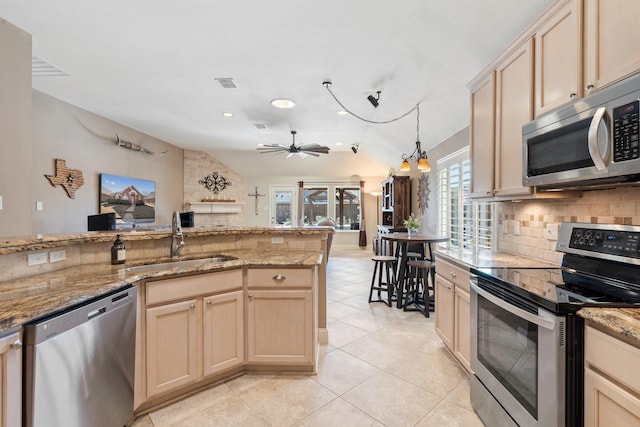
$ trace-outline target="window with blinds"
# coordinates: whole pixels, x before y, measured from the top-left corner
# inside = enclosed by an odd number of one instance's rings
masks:
[[[438,232],[450,236],[449,247],[454,248],[459,248],[471,251],[474,247],[488,249],[492,249],[493,231],[493,204],[489,202],[473,202],[469,199],[471,180],[471,166],[468,147],[438,161]]]

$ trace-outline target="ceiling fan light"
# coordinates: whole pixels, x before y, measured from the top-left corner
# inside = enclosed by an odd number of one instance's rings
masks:
[[[400,171],[410,171],[410,166],[409,162],[405,159],[401,164],[400,169]]]
[[[283,109],[290,109],[295,107],[296,105],[294,101],[289,99],[283,98],[278,98],[270,101],[271,105],[276,108]]]
[[[427,172],[431,170],[430,165],[426,157],[420,157],[418,161],[418,169],[424,172]]]

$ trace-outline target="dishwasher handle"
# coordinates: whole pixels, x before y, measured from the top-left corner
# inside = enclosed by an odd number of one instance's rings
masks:
[[[106,312],[107,308],[106,306],[102,306],[102,307],[95,310],[91,311],[87,314],[87,320],[90,320]]]

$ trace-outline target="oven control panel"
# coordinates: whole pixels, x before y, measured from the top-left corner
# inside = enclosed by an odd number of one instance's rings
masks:
[[[573,228],[569,244],[570,248],[603,253],[628,257],[640,258],[639,248],[640,240],[640,232],[625,231],[619,230],[611,230],[584,228]]]

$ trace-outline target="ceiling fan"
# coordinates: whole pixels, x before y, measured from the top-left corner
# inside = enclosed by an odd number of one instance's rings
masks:
[[[303,158],[309,155],[319,158],[319,154],[328,154],[330,149],[328,147],[317,144],[306,144],[297,146],[295,143],[295,137],[297,133],[295,130],[291,130],[292,142],[289,147],[278,144],[266,144],[256,149],[262,154],[265,153],[273,153],[286,152],[288,153],[287,158],[296,155]]]

